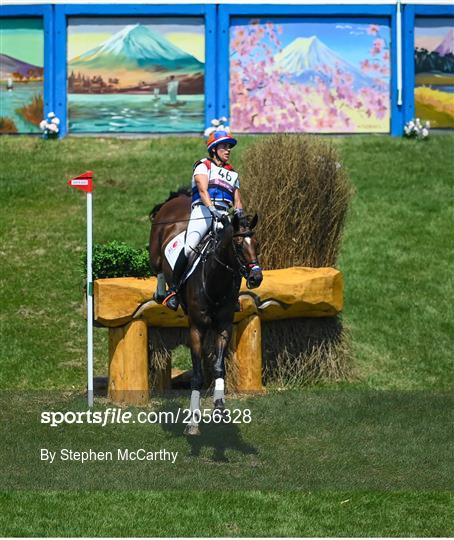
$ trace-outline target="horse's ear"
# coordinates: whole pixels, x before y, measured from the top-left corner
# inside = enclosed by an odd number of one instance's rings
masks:
[[[249,225],[250,227],[250,229],[254,229],[258,222],[258,217],[257,212],[252,219]]]

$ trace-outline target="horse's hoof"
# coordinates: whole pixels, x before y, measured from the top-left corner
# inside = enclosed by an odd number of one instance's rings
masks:
[[[199,436],[201,433],[199,428],[198,425],[189,424],[185,427],[184,434],[184,435],[193,436]]]
[[[227,414],[225,408],[225,404],[223,399],[219,399],[214,402],[214,407],[212,415],[213,419],[215,419],[216,423],[224,423],[227,419]]]
[[[217,410],[221,412],[224,412],[225,408],[225,404],[223,399],[218,399],[214,401],[214,408],[215,412]]]

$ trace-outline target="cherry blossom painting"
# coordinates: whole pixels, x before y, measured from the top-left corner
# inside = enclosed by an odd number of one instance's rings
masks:
[[[230,36],[230,110],[231,124],[237,132],[339,132],[390,132],[390,27],[379,20],[357,19],[299,19],[249,20],[237,18],[231,27]]]

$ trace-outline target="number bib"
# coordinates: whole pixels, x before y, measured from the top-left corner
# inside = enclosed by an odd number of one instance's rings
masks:
[[[234,171],[221,167],[219,167],[213,164],[210,169],[208,191],[212,200],[215,204],[219,204],[230,207],[233,206],[234,200],[234,192],[238,185],[238,174]]]
[[[221,167],[212,164],[210,169],[209,184],[213,183],[216,184],[222,185],[229,189],[233,190],[238,187],[236,184],[238,178],[238,174],[234,171]]]
[[[208,191],[210,198],[214,204],[223,206],[225,208],[232,207],[234,203],[234,191],[239,188],[239,176],[237,172],[224,167],[219,167],[212,162],[209,162],[208,171]],[[192,191],[193,195],[192,200],[193,204],[200,202],[200,195],[193,179],[193,184]]]

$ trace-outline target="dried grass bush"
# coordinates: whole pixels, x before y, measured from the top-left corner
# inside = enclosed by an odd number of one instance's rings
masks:
[[[265,322],[262,325],[263,376],[265,383],[272,383],[282,387],[295,387],[313,384],[320,382],[334,382],[349,380],[352,376],[352,369],[350,339],[349,333],[338,316],[328,318],[304,318]]]
[[[346,217],[349,201],[352,195],[352,189],[336,149],[329,140],[309,135],[278,134],[261,139],[249,147],[243,155],[241,167],[241,192],[247,208],[259,214],[259,223],[257,227],[257,235],[260,240],[260,258],[262,266],[268,270],[296,266],[322,267],[335,265],[339,251],[342,232]]]
[[[259,214],[257,233],[260,245],[260,262],[265,269],[287,268],[294,266],[323,267],[336,265],[349,203],[353,190],[336,149],[329,140],[311,135],[279,134],[260,139],[244,152],[241,167],[241,189],[246,208]],[[262,324],[262,337],[264,361],[264,380],[281,386],[300,386],[322,381],[335,381],[348,379],[351,374],[351,358],[348,333],[339,317],[310,319],[306,318],[270,322]]]
[[[188,338],[188,330],[185,328],[160,328],[156,327],[151,329],[148,335],[149,380],[151,388],[159,392],[164,392],[168,389],[165,386],[167,378],[165,374],[171,367],[171,361],[172,351],[180,345],[187,344]]]

